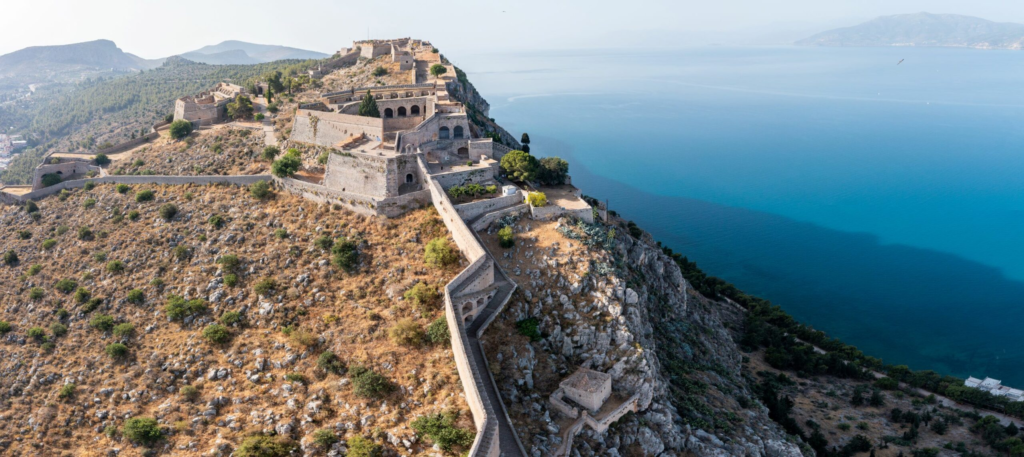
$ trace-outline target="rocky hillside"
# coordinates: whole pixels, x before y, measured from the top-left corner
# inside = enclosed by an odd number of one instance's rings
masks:
[[[448,426],[472,437],[472,426],[444,328],[432,324],[443,314],[435,290],[461,268],[434,269],[422,263],[424,244],[446,232],[433,210],[419,210],[397,219],[368,218],[278,193],[257,200],[248,189],[232,186],[100,186],[43,199],[33,213],[19,207],[0,207],[0,248],[5,254],[0,279],[0,455],[230,455],[240,456],[257,441],[300,449],[304,455],[341,455],[353,443],[382,447],[393,455],[436,455],[432,442],[416,436],[409,423],[420,416],[445,413]],[[402,296],[416,284],[423,284],[417,305]]]
[[[548,400],[563,379],[582,367],[612,374],[613,394],[609,402],[619,402],[639,392],[639,413],[626,415],[602,435],[586,427],[573,443],[574,455],[589,456],[816,456],[986,455],[991,451],[1013,449],[1017,427],[990,423],[968,408],[953,409],[914,389],[898,387],[893,379],[881,380],[803,344],[783,343],[784,334],[766,331],[762,322],[730,300],[708,300],[685,279],[678,263],[636,226],[614,217],[612,225],[592,225],[566,220],[547,222],[507,218],[480,233],[489,249],[499,257],[499,262],[521,289],[485,336],[491,367],[524,445],[532,456],[550,455],[562,444],[571,421],[554,410]],[[503,224],[513,226],[517,244],[512,249],[501,248],[496,232]],[[803,368],[796,369],[798,359],[808,360]]]
[[[264,131],[223,126],[219,126],[213,129],[196,132],[182,141],[174,141],[165,136],[157,139],[151,143],[126,153],[115,154],[108,168],[108,173],[116,175],[135,175],[142,174],[165,175],[232,175],[269,173],[269,161],[260,159],[264,146]]]

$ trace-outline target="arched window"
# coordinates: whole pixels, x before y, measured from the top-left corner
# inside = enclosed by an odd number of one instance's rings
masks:
[[[438,138],[441,139],[449,139],[450,137],[450,131],[448,127],[447,126],[443,126],[439,128]]]
[[[403,117],[407,115],[406,109],[404,106],[397,108],[397,115],[401,117]]]
[[[413,115],[419,115],[420,113],[420,107],[417,105],[413,105],[410,109],[410,114]]]
[[[473,303],[471,302],[465,302],[462,308],[462,314],[465,315],[470,313],[473,309]]]
[[[386,108],[384,111],[384,117],[386,118],[390,118],[394,117],[394,111],[390,108]]]
[[[469,152],[468,148],[464,147],[459,147],[456,154],[462,158],[468,158],[469,156]]]
[[[406,175],[405,182],[408,183],[412,183],[414,182],[414,178],[413,174],[410,173]]]
[[[456,126],[454,127],[453,136],[454,138],[459,139],[463,138],[463,127],[461,126]]]

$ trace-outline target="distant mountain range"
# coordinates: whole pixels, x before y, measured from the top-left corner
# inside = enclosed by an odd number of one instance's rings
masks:
[[[1024,49],[1024,25],[1013,23],[998,23],[975,17],[946,14],[917,13],[882,17],[854,26],[826,31],[798,41],[794,44],[805,46],[851,46],[858,47],[881,46],[964,47],[986,49]]]
[[[146,70],[158,67],[168,58],[145,59],[123,51],[111,40],[98,40],[65,45],[30,47],[0,56],[0,92],[34,83],[61,82],[73,81],[79,78]],[[179,56],[195,62],[217,65],[256,64],[280,60],[297,59],[301,60],[326,58],[328,54],[282,46],[257,44],[238,41],[227,41],[184,53]]]

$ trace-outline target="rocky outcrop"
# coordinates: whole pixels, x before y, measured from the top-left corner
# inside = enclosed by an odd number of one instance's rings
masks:
[[[546,224],[558,225],[554,232],[571,233],[575,239],[555,234],[540,222],[521,220],[515,224],[521,242],[498,261],[521,287],[522,295],[513,299],[503,317],[489,330],[494,340],[487,347],[490,357],[500,363],[499,387],[525,445],[534,456],[548,455],[561,444],[567,423],[545,400],[563,378],[580,366],[612,374],[614,396],[621,399],[639,393],[638,413],[624,416],[603,435],[587,428],[574,440],[573,449],[581,455],[680,455],[686,452],[711,456],[801,456],[801,451],[768,416],[768,411],[755,400],[741,374],[742,357],[723,321],[724,305],[706,300],[689,287],[677,265],[657,247],[637,240],[618,230],[618,236],[606,226],[569,225],[566,220]],[[533,343],[522,337],[509,344],[507,335],[515,332],[516,323],[535,318],[540,335]]]

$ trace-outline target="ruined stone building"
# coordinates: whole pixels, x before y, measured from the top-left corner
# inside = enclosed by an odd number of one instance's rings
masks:
[[[226,111],[226,105],[235,99],[239,94],[245,94],[245,89],[237,85],[221,82],[214,89],[192,96],[188,96],[177,99],[175,103],[174,120],[187,120],[198,126],[206,126],[227,120]]]

